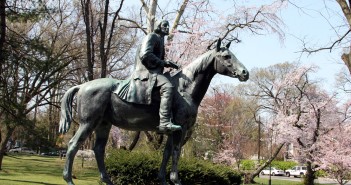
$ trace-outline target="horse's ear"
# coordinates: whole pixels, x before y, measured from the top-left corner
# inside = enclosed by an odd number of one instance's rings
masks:
[[[216,45],[216,50],[217,52],[220,51],[221,45],[221,39],[219,38]]]
[[[231,40],[226,46],[226,48],[230,49],[229,48],[231,43]]]

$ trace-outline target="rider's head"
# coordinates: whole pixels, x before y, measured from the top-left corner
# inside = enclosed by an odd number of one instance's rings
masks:
[[[169,22],[166,20],[162,20],[158,22],[157,21],[156,26],[154,32],[158,34],[167,35],[169,35]]]

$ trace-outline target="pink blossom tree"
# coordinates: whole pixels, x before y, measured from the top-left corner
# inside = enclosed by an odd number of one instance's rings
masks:
[[[318,164],[317,157],[321,150],[321,142],[334,128],[339,123],[334,119],[337,114],[337,101],[335,95],[330,95],[319,87],[317,82],[311,81],[309,77],[311,73],[318,69],[314,66],[301,66],[298,64],[285,63],[272,66],[265,69],[260,69],[254,70],[254,74],[252,80],[254,84],[249,90],[248,94],[258,99],[261,109],[261,113],[272,120],[270,124],[265,127],[272,129],[275,144],[295,143],[297,147],[298,155],[294,157],[302,163],[306,163],[308,168],[305,184],[314,184],[314,166]],[[261,170],[265,164],[256,171]]]
[[[325,169],[336,177],[340,184],[345,183],[345,177],[348,177],[350,170],[350,162],[348,155],[351,151],[348,146],[349,146],[351,139],[347,134],[350,128],[349,119],[349,104],[342,106],[338,106],[339,102],[335,94],[330,94],[323,90],[316,83],[309,81],[309,74],[316,68],[312,67],[299,67],[287,74],[281,83],[276,83],[277,87],[284,89],[284,93],[280,95],[281,106],[277,107],[276,112],[274,116],[273,127],[277,137],[277,142],[282,143],[286,143],[291,142],[297,144],[297,151],[298,155],[294,157],[299,160],[299,162],[307,164],[307,174],[304,183],[309,185],[314,184],[314,175],[317,168]]]
[[[277,134],[278,142],[290,142],[298,144],[296,149],[299,155],[294,157],[300,162],[307,164],[307,173],[305,183],[309,185],[314,184],[314,176],[315,172],[314,168],[318,166],[317,156],[321,151],[321,142],[336,125],[337,123],[333,120],[336,115],[336,102],[333,95],[331,96],[316,86],[308,84],[307,76],[303,77],[295,82],[299,81],[298,84],[303,84],[307,88],[303,88],[303,89],[295,84],[298,94],[300,94],[299,98],[287,98],[283,101],[285,106],[281,109],[279,109],[274,122],[275,126],[275,131]],[[302,73],[296,72],[295,77],[303,73],[304,69],[302,69]],[[293,83],[296,78],[290,78]],[[299,80],[305,81],[303,83]]]
[[[336,124],[334,128],[324,137],[322,139],[318,147],[320,148],[319,155],[315,156],[320,166],[318,167],[328,172],[332,177],[336,179],[339,184],[342,185],[346,184],[351,178],[351,162],[350,158],[351,150],[351,139],[350,134],[351,130],[350,113],[350,102],[348,102],[338,108],[338,115],[334,116],[332,121]]]
[[[254,154],[257,142],[257,125],[254,120],[252,115],[248,109],[248,105],[256,103],[254,102],[250,102],[243,97],[238,95],[238,93],[233,93],[232,89],[226,89],[225,87],[221,86],[212,89],[202,102],[199,111],[197,122],[197,127],[194,131],[193,140],[195,147],[193,148],[198,148],[196,152],[197,156],[204,156],[208,158],[212,158],[213,161],[217,163],[224,163],[230,165],[238,164],[238,168],[241,160]]]

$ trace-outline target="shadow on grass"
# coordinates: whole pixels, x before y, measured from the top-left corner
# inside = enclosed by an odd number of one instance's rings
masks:
[[[47,185],[59,185],[61,184],[50,183],[40,182],[32,181],[20,180],[16,180],[10,179],[12,180],[6,179],[6,181],[11,181],[15,182],[28,183],[38,184]],[[4,180],[5,179],[1,179],[0,177],[0,182]]]
[[[52,159],[59,159],[59,157],[51,157],[35,155],[24,155],[19,154],[15,155],[9,155],[5,157],[12,158],[20,160],[23,160],[34,161],[48,163],[48,162],[51,163],[52,161]],[[37,158],[39,157],[43,157],[41,159]]]

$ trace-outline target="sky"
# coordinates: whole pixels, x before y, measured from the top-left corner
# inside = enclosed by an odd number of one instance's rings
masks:
[[[303,65],[317,65],[319,69],[316,74],[311,75],[313,79],[320,80],[323,87],[329,91],[333,88],[335,81],[335,74],[346,68],[341,59],[342,48],[336,48],[331,51],[327,50],[312,54],[301,53],[303,46],[302,40],[305,40],[310,47],[329,46],[333,40],[337,37],[334,30],[331,25],[338,26],[343,25],[343,19],[340,8],[334,0],[325,0],[326,5],[320,0],[310,0],[306,1],[295,1],[298,6],[304,8],[302,9],[289,5],[285,8],[281,10],[279,14],[285,25],[283,29],[285,33],[285,39],[281,42],[276,35],[254,35],[248,34],[241,37],[242,42],[230,47],[238,59],[247,67],[249,71],[256,67],[267,67],[274,64],[284,62],[299,62]],[[216,76],[216,78],[212,81],[212,85],[217,85],[223,83],[238,83],[227,77]],[[346,31],[340,31],[340,34],[344,34]]]
[[[335,0],[290,0],[300,7],[290,4],[277,13],[285,24],[283,28],[285,34],[285,38],[282,42],[278,36],[273,34],[263,35],[253,35],[250,33],[240,35],[241,43],[231,44],[231,50],[236,56],[247,68],[250,72],[254,68],[263,68],[277,63],[288,62],[299,62],[304,65],[317,65],[319,68],[318,72],[312,76],[313,79],[321,81],[321,84],[327,91],[332,90],[335,82],[335,74],[346,68],[340,58],[342,52],[342,48],[336,48],[331,51],[327,50],[309,55],[305,53],[301,53],[303,46],[302,39],[306,42],[308,46],[312,47],[329,46],[333,40],[336,40],[337,35],[333,27],[336,28],[344,23],[342,12]],[[241,82],[217,74],[210,84],[213,86],[224,84],[237,84]],[[225,11],[231,11],[227,9],[232,5],[234,0],[209,0],[213,3],[216,3],[215,8]],[[259,6],[262,4],[272,2],[272,0],[235,0],[235,2],[250,6]],[[162,9],[167,6],[170,9],[175,9],[175,7],[170,7],[174,1],[159,0],[159,5]],[[140,0],[128,0],[128,5],[140,7]],[[345,34],[345,30],[338,30],[339,34]]]

